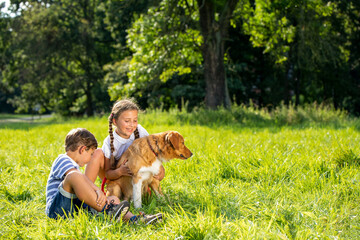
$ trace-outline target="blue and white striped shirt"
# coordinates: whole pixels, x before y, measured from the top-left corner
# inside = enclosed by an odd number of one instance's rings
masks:
[[[65,177],[65,173],[71,169],[75,168],[79,170],[79,165],[67,155],[65,154],[60,154],[55,161],[54,161],[48,178],[46,190],[46,214],[48,215],[49,212],[49,208],[57,192],[58,192],[58,188],[62,181],[63,181]]]

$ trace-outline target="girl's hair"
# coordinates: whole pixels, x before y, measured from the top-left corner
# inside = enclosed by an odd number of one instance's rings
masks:
[[[88,150],[92,148],[96,149],[98,145],[95,137],[91,132],[84,128],[75,128],[77,129],[72,129],[67,135],[65,139],[65,151],[76,151],[79,146],[83,145],[87,148],[85,149]]]
[[[110,165],[113,170],[115,168],[117,163],[114,158],[113,153],[115,151],[113,142],[114,140],[112,125],[113,123],[113,119],[117,119],[121,114],[122,113],[128,110],[135,110],[140,111],[140,109],[136,103],[133,100],[129,99],[125,99],[118,101],[114,104],[110,115],[108,119],[109,121],[109,125],[110,145]],[[135,139],[139,138],[139,133],[137,127],[135,131],[134,130]]]

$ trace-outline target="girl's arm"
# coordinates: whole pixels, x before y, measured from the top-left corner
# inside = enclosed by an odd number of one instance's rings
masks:
[[[119,168],[113,169],[110,168],[110,159],[109,159],[105,157],[104,167],[105,171],[105,177],[110,180],[113,180],[117,179],[122,176],[132,176],[132,174],[130,170],[126,165],[122,164]]]

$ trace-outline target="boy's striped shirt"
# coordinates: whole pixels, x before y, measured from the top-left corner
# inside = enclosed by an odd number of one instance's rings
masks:
[[[61,183],[64,179],[65,177],[65,173],[71,169],[75,168],[79,170],[79,165],[67,155],[65,154],[60,154],[55,161],[54,161],[48,178],[46,190],[46,214],[48,214],[49,208],[55,196],[58,191],[58,188]]]

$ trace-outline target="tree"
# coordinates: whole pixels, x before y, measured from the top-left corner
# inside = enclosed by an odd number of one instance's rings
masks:
[[[132,59],[129,65],[129,80],[131,85],[141,84],[152,85],[166,81],[171,78],[174,74],[186,74],[194,70],[201,60],[203,62],[203,74],[206,84],[205,102],[207,107],[214,109],[220,106],[230,107],[230,100],[226,83],[224,63],[224,44],[228,36],[228,31],[232,14],[236,7],[238,0],[219,1],[198,1],[197,3],[186,1],[163,0],[158,8],[151,8],[146,15],[141,15],[129,31],[129,39],[128,43],[130,47],[134,52]]]
[[[109,32],[105,30],[105,25],[103,21],[105,14],[101,7],[101,1],[93,0],[74,1],[35,2],[26,2],[26,6],[14,20],[13,29],[15,38],[13,43],[16,60],[13,65],[16,71],[11,71],[7,80],[11,81],[21,89],[21,96],[12,101],[20,108],[25,106],[27,111],[37,103],[48,109],[54,109],[64,114],[81,113],[86,112],[89,116],[93,115],[96,105],[108,100],[102,98],[106,90],[102,85],[103,73],[102,66],[111,60],[110,55],[112,48],[112,40]],[[102,101],[97,101],[98,95]],[[100,94],[94,94],[100,90]]]
[[[224,62],[224,45],[228,35],[228,29],[230,26],[230,20],[238,2],[238,0],[219,1],[214,1],[198,0],[199,11],[200,15],[200,27],[203,38],[203,43],[201,47],[203,59],[204,59],[204,74],[206,85],[206,95],[205,100],[206,104],[209,108],[214,109],[222,105],[226,107],[230,107],[230,99],[226,82]]]
[[[290,101],[290,91],[294,91],[296,104],[300,104],[300,95],[304,95],[313,100],[319,99],[319,91],[321,88],[326,89],[331,85],[329,80],[323,81],[321,74],[316,74],[319,72],[325,72],[328,67],[334,68],[338,66],[343,62],[345,57],[344,53],[341,49],[342,43],[340,35],[335,31],[330,21],[330,17],[333,13],[335,6],[330,2],[324,3],[320,0],[314,1],[280,1],[256,0],[252,10],[252,16],[249,20],[244,22],[244,29],[251,37],[250,39],[255,47],[265,47],[264,53],[268,53],[273,56],[284,75],[284,82],[285,90],[284,97],[287,103]],[[326,99],[326,94],[332,91],[323,91]],[[312,98],[309,94],[313,94]]]
[[[338,98],[338,104],[352,113],[358,115],[360,114],[360,49],[359,45],[360,37],[360,2],[355,0],[345,1],[337,0],[333,1],[335,6],[334,13],[331,17],[331,24],[334,28],[334,31],[344,40],[340,47],[342,52],[345,56],[345,60],[342,66],[342,71],[337,71],[338,75],[340,72],[341,81],[337,81],[336,83],[347,81],[347,84],[340,89],[335,85],[337,92],[342,89],[342,94]]]
[[[105,21],[107,28],[115,42],[114,43],[114,51],[111,53],[112,61],[103,67],[106,73],[104,80],[109,87],[108,90],[111,100],[116,100],[124,96],[127,96],[129,91],[125,85],[128,81],[129,62],[131,58],[132,53],[127,43],[128,34],[127,31],[131,26],[135,20],[135,16],[141,13],[147,12],[148,8],[151,6],[160,4],[155,0],[138,0],[122,1],[110,0],[106,2],[105,8],[106,14]]]
[[[6,13],[2,11],[5,5],[4,2],[0,4],[0,103],[1,107],[0,111],[9,111],[13,110],[11,106],[7,103],[8,98],[13,94],[11,87],[9,86],[7,82],[3,81],[3,75],[12,57],[10,47],[11,40],[12,36],[11,31],[11,17]]]

